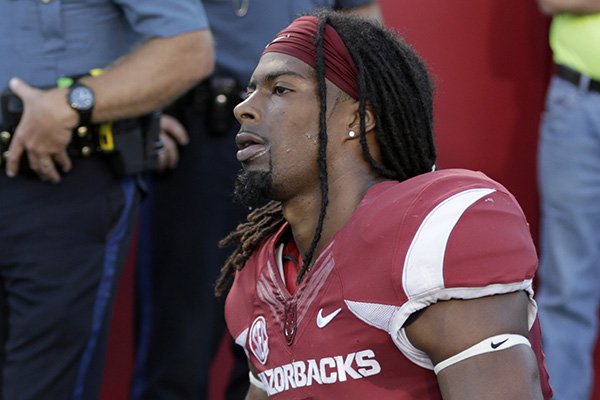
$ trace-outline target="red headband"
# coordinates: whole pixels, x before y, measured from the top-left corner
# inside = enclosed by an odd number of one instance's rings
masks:
[[[286,28],[279,32],[275,38],[266,47],[263,53],[274,52],[286,54],[296,58],[315,68],[316,64],[316,54],[315,39],[318,27],[318,18],[313,16],[304,16],[296,19]],[[325,76],[339,88],[358,101],[359,95],[357,73],[355,65],[348,50],[339,35],[331,25],[327,25],[325,29],[324,42],[325,64]]]

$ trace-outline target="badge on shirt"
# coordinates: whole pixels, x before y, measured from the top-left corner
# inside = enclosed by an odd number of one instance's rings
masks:
[[[268,342],[268,338],[266,326],[266,322],[265,318],[261,315],[256,318],[252,324],[250,329],[250,333],[249,346],[251,351],[261,364],[266,364],[269,351]]]

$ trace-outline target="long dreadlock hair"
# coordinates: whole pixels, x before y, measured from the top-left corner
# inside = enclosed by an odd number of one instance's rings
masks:
[[[359,93],[359,121],[360,141],[363,157],[380,176],[388,179],[402,181],[432,170],[436,157],[433,135],[433,90],[426,68],[414,51],[403,39],[375,22],[346,14],[332,11],[319,11],[312,14],[320,18],[316,40],[316,72],[320,105],[319,122],[319,145],[318,158],[321,198],[319,219],[311,245],[303,258],[303,265],[299,272],[297,281],[300,282],[311,265],[316,247],[321,237],[328,204],[328,183],[326,151],[327,147],[325,62],[324,55],[324,31],[327,24],[331,25],[342,39],[354,62],[357,70]],[[235,272],[242,269],[246,262],[265,239],[274,233],[285,222],[280,202],[272,201],[266,205],[251,212],[242,224],[220,242],[221,247],[232,245],[238,246],[225,262],[215,288],[216,295],[222,294]],[[382,159],[381,163],[374,159],[367,144],[366,133],[366,107],[372,107],[375,120],[375,132]]]

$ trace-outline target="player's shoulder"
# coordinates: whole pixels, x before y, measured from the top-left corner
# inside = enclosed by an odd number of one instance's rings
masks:
[[[359,215],[364,213],[367,218],[373,217],[378,221],[399,222],[409,216],[413,218],[427,214],[432,210],[442,204],[456,198],[461,199],[470,199],[484,196],[490,193],[499,192],[504,194],[514,201],[512,195],[499,183],[493,180],[481,172],[462,169],[446,169],[420,175],[402,182],[392,181],[386,181],[373,186],[367,194],[359,210]]]
[[[506,189],[499,183],[493,180],[481,172],[462,169],[448,169],[428,173],[417,176],[402,182],[389,182],[385,190],[381,190],[379,202],[383,204],[396,204],[399,202],[404,202],[408,205],[412,204],[417,200],[422,202],[435,203],[464,191],[482,189],[490,189],[508,193]]]

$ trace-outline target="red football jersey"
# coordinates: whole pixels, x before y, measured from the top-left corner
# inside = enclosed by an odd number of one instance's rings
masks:
[[[523,290],[528,292],[531,299],[529,311],[530,341],[537,356],[545,399],[551,396],[544,366],[532,287],[537,258],[527,222],[514,197],[502,186],[481,173],[462,170],[444,170],[421,175],[403,182],[387,181],[371,187],[348,222],[330,240],[294,294],[289,295],[282,277],[280,238],[289,227],[285,225],[256,251],[236,277],[226,303],[226,318],[230,332],[245,351],[271,397],[277,399],[441,399],[432,364],[427,355],[411,345],[402,327],[411,314],[440,300],[474,298]]]

